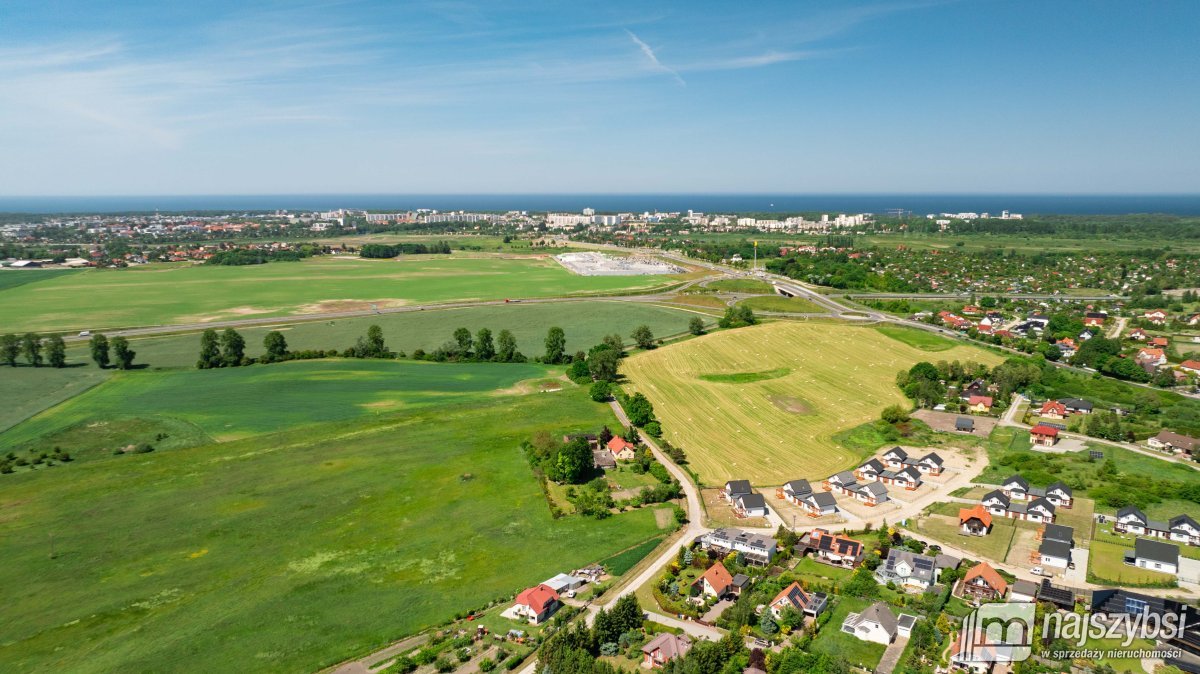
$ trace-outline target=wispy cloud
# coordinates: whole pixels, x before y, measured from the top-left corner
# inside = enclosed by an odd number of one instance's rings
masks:
[[[675,81],[682,86],[686,86],[684,79],[680,76],[679,72],[663,64],[659,59],[653,48],[628,29],[624,29],[626,33],[633,42],[641,51],[651,68],[655,70],[672,76]]]

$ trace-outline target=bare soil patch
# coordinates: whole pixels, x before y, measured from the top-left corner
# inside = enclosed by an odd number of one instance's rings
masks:
[[[952,413],[922,409],[914,412],[912,416],[923,421],[936,431],[955,433],[955,423],[958,417],[970,417],[974,422],[975,432],[970,434],[963,433],[964,436],[987,437],[999,421],[996,418]]]
[[[301,305],[297,308],[300,313],[331,313],[353,311],[368,311],[374,309],[391,308],[405,306],[409,302],[402,299],[387,298],[389,299],[365,300],[350,300],[346,299],[334,300],[325,300],[315,303]]]
[[[785,412],[804,415],[813,414],[812,408],[803,400],[797,397],[778,395],[773,395],[768,398],[777,408]]]

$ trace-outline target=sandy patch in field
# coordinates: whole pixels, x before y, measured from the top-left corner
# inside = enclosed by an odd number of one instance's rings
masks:
[[[297,306],[297,313],[330,313],[354,311],[369,311],[377,308],[381,309],[399,307],[409,304],[407,300],[391,298],[387,299],[367,300],[352,300],[348,299],[332,300],[325,300],[315,303]]]
[[[495,391],[494,395],[525,395],[535,393],[551,393],[560,391],[572,382],[564,375],[557,378],[539,378],[519,381],[510,387]]]
[[[769,399],[777,408],[785,412],[796,414],[814,414],[813,410],[806,402],[799,398],[790,396],[778,395],[769,396]]]
[[[663,508],[659,508],[654,510],[656,524],[659,529],[665,529],[669,527],[673,521],[674,517],[674,513],[671,509]]]
[[[179,322],[184,322],[205,323],[228,319],[232,317],[236,317],[249,316],[270,313],[276,311],[277,309],[244,306],[226,309],[217,313],[194,315],[180,317]]]
[[[380,401],[360,404],[360,406],[366,409],[379,411],[380,410],[393,409],[401,407],[402,405],[401,401],[391,400],[386,400]]]

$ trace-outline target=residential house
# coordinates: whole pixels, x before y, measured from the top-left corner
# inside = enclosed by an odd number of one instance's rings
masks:
[[[737,495],[733,501],[733,507],[736,514],[741,517],[767,517],[769,513],[764,497],[761,494],[755,493]]]
[[[1152,437],[1147,440],[1147,446],[1155,449],[1171,451],[1177,453],[1195,453],[1200,447],[1200,439],[1195,438],[1176,433],[1171,431],[1164,430],[1159,432],[1156,436]]]
[[[854,475],[856,479],[862,482],[871,482],[878,479],[879,474],[887,470],[883,462],[876,458],[872,458],[855,470]]]
[[[802,555],[810,551],[814,559],[835,566],[850,568],[857,567],[862,561],[865,554],[865,547],[861,542],[840,534],[833,534],[824,529],[817,528],[803,535],[794,549],[797,553]]]
[[[991,396],[976,395],[969,397],[967,404],[969,411],[975,413],[986,413],[990,412],[994,401]]]
[[[887,489],[881,482],[872,482],[865,484],[859,485],[854,494],[854,499],[862,502],[866,505],[873,507],[881,503],[885,502],[889,499]]]
[[[606,448],[592,450],[594,467],[604,470],[614,468],[617,464],[614,455]]]
[[[1174,575],[1178,573],[1179,561],[1179,549],[1177,545],[1145,538],[1137,538],[1134,550],[1125,552],[1125,563],[1144,569],[1157,571]]]
[[[1008,584],[993,567],[986,562],[982,562],[973,567],[964,575],[960,585],[960,593],[965,598],[969,597],[978,601],[990,601],[1003,598],[1008,588]]]
[[[1075,543],[1073,536],[1073,527],[1051,523],[1047,523],[1038,531],[1038,537],[1042,540],[1050,540],[1065,543],[1073,547]]]
[[[1162,325],[1166,323],[1169,315],[1164,311],[1160,309],[1144,312],[1142,318],[1148,322],[1157,325]]]
[[[992,516],[998,516],[1041,523],[1053,522],[1055,515],[1055,505],[1043,497],[1039,497],[1027,503],[1013,502],[1002,490],[994,490],[983,497],[982,504]]]
[[[1072,548],[1070,544],[1061,541],[1049,540],[1043,540],[1038,549],[1038,556],[1036,562],[1044,566],[1064,569],[1069,568],[1072,562],[1071,553]]]
[[[720,598],[730,593],[733,586],[733,576],[719,560],[706,570],[692,585],[693,589],[701,596],[706,597]]]
[[[726,483],[722,494],[723,498],[732,502],[736,496],[743,494],[748,494],[754,492],[748,480],[733,480]]]
[[[1188,373],[1200,375],[1200,360],[1188,359],[1182,362],[1179,367],[1181,370]]]
[[[1036,446],[1052,447],[1057,441],[1059,429],[1043,424],[1039,424],[1030,430],[1031,443]]]
[[[1140,328],[1135,328],[1128,333],[1128,338],[1138,341],[1145,341],[1148,337],[1148,335],[1144,329]]]
[[[888,605],[882,601],[878,601],[860,613],[849,613],[840,628],[843,632],[851,635],[860,640],[887,645],[893,642],[900,633],[899,621]],[[908,618],[905,623],[910,633],[916,616],[901,615]]]
[[[1149,344],[1151,347],[1165,349],[1169,346],[1169,338],[1160,336],[1158,337],[1154,337],[1149,340]]]
[[[803,589],[798,582],[794,582],[782,590],[768,605],[771,614],[776,620],[780,619],[785,611],[790,608],[801,614],[810,616],[814,618],[824,610],[827,604],[827,594],[818,592],[810,593]]]
[[[982,504],[978,504],[973,507],[968,509],[960,509],[958,517],[960,529],[960,533],[967,535],[984,536],[991,532],[992,524],[992,515]]]
[[[772,537],[735,528],[721,528],[701,536],[696,540],[704,550],[715,549],[724,555],[730,552],[742,552],[747,562],[755,565],[764,566],[772,561],[778,550],[777,541]]]
[[[801,506],[810,517],[817,517],[834,514],[838,512],[838,508],[836,502],[836,498],[830,492],[814,492],[802,501]]]
[[[1198,313],[1190,316],[1186,321],[1189,326],[1195,326],[1200,325],[1200,313]]]
[[[907,452],[900,447],[896,446],[886,452],[883,456],[883,460],[888,469],[895,471],[903,468],[908,460]]]
[[[1039,413],[1039,416],[1052,419],[1062,419],[1066,418],[1067,414],[1066,406],[1058,401],[1048,400],[1042,406]]]
[[[662,632],[642,647],[643,657],[642,667],[653,669],[661,668],[671,660],[685,656],[692,646],[690,638],[685,635],[677,635],[670,632]]]
[[[1135,361],[1139,364],[1145,366],[1152,366],[1156,367],[1166,365],[1167,363],[1167,358],[1163,349],[1159,348],[1154,348],[1146,347],[1140,349],[1135,357]]]
[[[778,494],[787,501],[799,506],[802,500],[812,493],[812,489],[810,483],[806,480],[792,480],[783,485]]]
[[[936,476],[940,475],[944,469],[944,461],[938,454],[931,452],[916,461],[913,465],[920,473]]]
[[[607,444],[608,449],[616,460],[627,461],[633,461],[636,457],[636,445],[627,441],[623,438],[619,436],[614,436]]]
[[[890,548],[888,556],[875,571],[875,577],[882,585],[892,581],[895,585],[919,591],[924,591],[936,583],[938,574],[938,567],[934,558],[899,548]]]
[[[920,471],[916,467],[910,466],[898,471],[885,471],[881,473],[878,480],[884,484],[897,486],[910,491],[918,489],[923,481]]]
[[[955,421],[955,430],[959,432],[972,433],[974,432],[974,420],[968,417],[957,417]]]
[[[858,487],[856,478],[852,472],[848,471],[843,471],[830,476],[825,482],[825,488],[831,491],[849,496],[853,496]]]
[[[540,624],[548,620],[561,605],[560,596],[550,587],[544,584],[540,584],[534,587],[526,589],[517,595],[514,606],[512,610],[513,614],[519,618],[527,619],[534,624]]]
[[[1032,501],[1039,498],[1045,498],[1058,507],[1070,508],[1073,502],[1073,493],[1071,488],[1061,481],[1053,483],[1044,489],[1033,487],[1021,476],[1017,474],[1006,479],[1001,490],[1013,501]]]
[[[1200,545],[1200,525],[1192,518],[1185,514],[1178,515],[1165,522],[1149,519],[1141,510],[1134,506],[1128,506],[1118,510],[1113,526],[1114,532],[1157,538],[1162,538],[1191,545]]]

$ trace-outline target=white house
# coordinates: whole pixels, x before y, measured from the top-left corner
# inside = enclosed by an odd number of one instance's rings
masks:
[[[901,614],[899,621],[886,603],[882,601],[878,601],[860,613],[852,613],[847,616],[841,627],[842,631],[860,640],[887,645],[891,643],[901,631],[899,622],[903,621],[907,632],[911,632],[912,626],[916,620],[915,616]]]
[[[1125,553],[1125,563],[1149,570],[1157,571],[1174,575],[1178,573],[1179,561],[1179,549],[1176,545],[1144,538],[1138,538],[1135,542],[1135,550]]]
[[[792,480],[783,485],[782,489],[782,493],[785,500],[799,506],[802,500],[812,493],[812,489],[810,483],[806,480]]]

